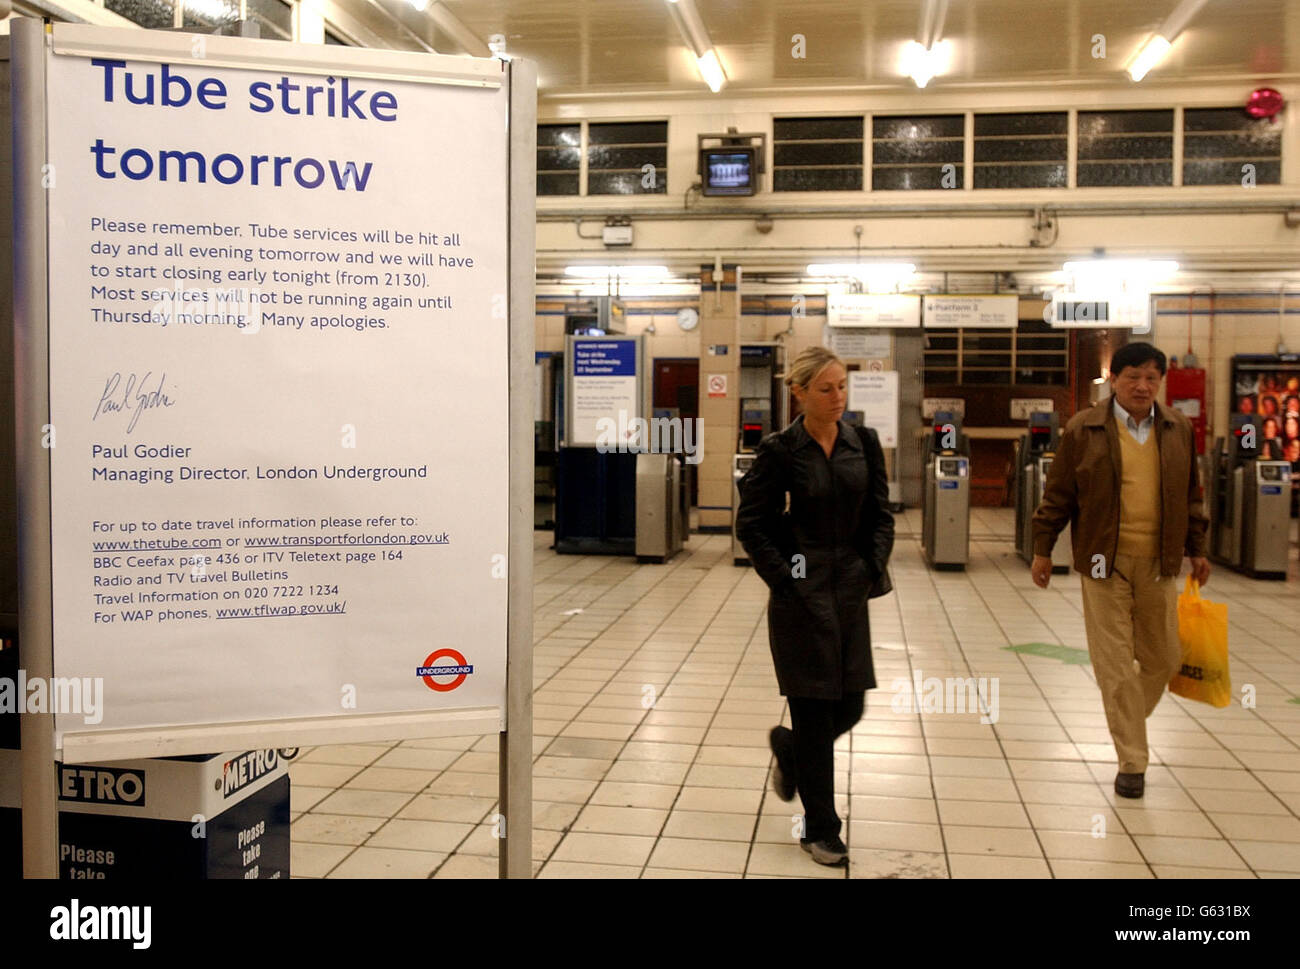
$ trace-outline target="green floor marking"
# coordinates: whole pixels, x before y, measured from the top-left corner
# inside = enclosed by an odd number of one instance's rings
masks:
[[[1296,697],[1287,701],[1288,703],[1293,704],[1300,705],[1300,697]]]
[[[1088,651],[1057,644],[1037,643],[1038,642],[1002,647],[1007,650],[1019,653],[1057,659],[1065,663],[1087,665],[1090,661]]]

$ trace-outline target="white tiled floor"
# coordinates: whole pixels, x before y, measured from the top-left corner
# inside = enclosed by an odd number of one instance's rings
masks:
[[[558,556],[549,550],[550,532],[535,535],[534,870],[541,877],[956,877],[1300,877],[1300,580],[1294,561],[1288,583],[1256,582],[1217,568],[1205,595],[1229,603],[1233,686],[1254,688],[1255,707],[1218,710],[1168,695],[1150,721],[1152,760],[1143,801],[1118,800],[1112,790],[1114,756],[1090,666],[1005,650],[1009,645],[1038,642],[1086,649],[1077,576],[1056,575],[1048,591],[1036,590],[1012,549],[1009,511],[973,509],[970,567],[963,573],[931,573],[920,560],[915,511],[901,515],[892,572],[897,592],[871,605],[878,689],[869,694],[866,717],[838,746],[836,788],[851,858],[847,868],[823,869],[800,850],[795,833],[799,802],[782,803],[770,792],[767,729],[785,716],[769,658],[764,617],[766,590],[751,569],[733,567],[728,536],[696,535],[667,566],[637,565],[629,558]],[[309,750],[293,765],[293,874],[305,877],[495,877],[496,736],[321,747]],[[921,677],[998,677],[999,718],[983,725],[976,713],[916,713],[891,710],[894,686]]]

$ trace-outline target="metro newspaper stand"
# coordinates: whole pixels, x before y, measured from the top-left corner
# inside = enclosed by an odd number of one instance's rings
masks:
[[[284,780],[265,769],[276,748],[499,732],[502,877],[531,876],[532,413],[528,394],[533,364],[536,70],[528,63],[13,20],[8,46],[12,83],[0,108],[13,115],[13,226],[17,549],[0,549],[6,567],[20,561],[17,634],[26,679],[103,678],[102,720],[58,709],[23,712],[21,764],[23,872],[32,877],[58,874],[59,761],[77,791],[77,765],[124,769],[123,761],[249,751],[265,793]],[[275,276],[298,256],[356,267]],[[155,532],[159,538],[100,545],[116,523]],[[98,283],[115,269],[175,291],[163,294],[134,282]],[[180,556],[108,556],[102,549],[183,549]],[[154,605],[182,597],[209,601],[196,609]],[[189,304],[205,286],[210,313]],[[224,531],[197,538],[199,524]],[[126,224],[136,238],[112,238]]]

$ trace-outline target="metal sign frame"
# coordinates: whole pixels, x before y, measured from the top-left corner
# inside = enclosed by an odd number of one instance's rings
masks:
[[[123,731],[55,749],[53,713],[22,715],[24,874],[36,877],[58,876],[55,757],[71,762],[210,752],[249,746],[276,747],[443,735],[500,732],[500,812],[505,818],[499,862],[502,877],[531,877],[532,647],[532,400],[523,389],[531,386],[534,353],[536,68],[533,63],[344,48],[326,48],[205,35],[203,57],[194,57],[191,33],[114,29],[19,18],[11,21],[12,111],[14,190],[14,372],[19,375],[15,405],[20,613],[18,622],[23,665],[30,677],[53,677],[53,635],[50,451],[42,445],[43,428],[50,423],[48,202],[42,180],[47,157],[47,56],[52,52],[81,56],[111,54],[120,58],[157,62],[267,68],[326,75],[339,72],[418,83],[508,88],[507,284],[508,288],[509,410],[506,706],[408,714],[340,715],[238,724]]]

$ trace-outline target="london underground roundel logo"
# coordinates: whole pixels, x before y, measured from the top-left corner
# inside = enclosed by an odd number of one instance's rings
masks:
[[[468,665],[465,658],[459,651],[449,648],[441,648],[428,655],[423,665],[417,668],[416,672],[430,689],[439,692],[446,692],[454,690],[462,684],[468,675],[474,672],[473,665]],[[438,682],[434,677],[454,676],[451,682]],[[452,659],[452,664],[434,665],[441,659]]]

